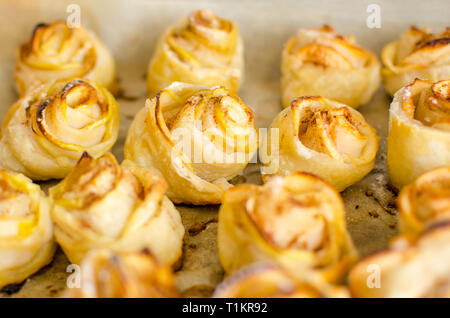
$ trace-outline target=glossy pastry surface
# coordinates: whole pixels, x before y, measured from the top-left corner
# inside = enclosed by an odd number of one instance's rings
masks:
[[[285,45],[282,55],[281,69],[282,75],[281,83],[282,91],[282,102],[285,107],[289,106],[290,102],[294,99],[301,96],[321,96],[341,102],[355,108],[369,101],[379,86],[380,82],[380,64],[375,54],[358,46],[354,36],[344,36],[338,33],[329,25],[314,29],[305,28],[299,30]]]
[[[14,76],[17,90],[21,96],[33,85],[44,83],[81,77],[94,81],[107,88],[111,88],[115,78],[115,63],[112,55],[106,46],[91,32],[82,27],[71,28],[63,21],[58,21],[51,24],[39,24],[35,27],[30,40],[18,48]]]
[[[359,112],[343,104],[320,97],[302,97],[294,100],[290,106],[278,114],[269,128],[268,133],[261,146],[261,156],[263,163],[261,171],[265,182],[274,175],[287,175],[298,171],[312,173],[321,177],[332,185],[339,191],[343,190],[364,177],[373,168],[378,147],[378,138],[375,131],[365,120]]]
[[[3,123],[0,135],[0,168],[21,172],[34,180],[43,180],[63,178],[69,173],[83,153],[87,150],[93,156],[98,157],[108,151],[114,144],[117,138],[119,129],[119,107],[114,97],[107,90],[97,83],[83,79],[76,79],[68,82],[60,81],[50,84],[38,85],[17,101],[9,110]]]
[[[435,83],[417,79],[396,93],[390,107],[390,117],[387,153],[387,164],[391,182],[399,190],[406,185],[411,183],[422,174],[434,168],[450,164],[450,80],[440,81]]]
[[[401,34],[398,40],[388,44],[383,48],[382,55],[383,66],[382,75],[385,87],[389,94],[393,96],[396,91],[412,82],[416,78],[427,80],[434,82],[442,80],[446,80],[450,78],[450,27],[440,34],[432,34],[430,28],[421,28],[411,27],[410,29]]]
[[[56,248],[53,238],[53,227],[50,215],[50,205],[48,199],[40,189],[38,185],[33,184],[31,180],[20,174],[0,169],[0,289],[10,284],[20,283],[43,267],[51,262]]]
[[[138,167],[128,161],[119,165],[112,154],[108,153],[95,160],[87,154],[83,156],[70,174],[56,186],[50,189],[50,195],[53,201],[52,211],[52,217],[55,224],[55,235],[56,239],[71,262],[75,264],[80,264],[82,257],[90,250],[96,248],[107,248],[123,251],[140,251],[147,248],[163,265],[172,265],[180,259],[182,252],[182,241],[184,230],[179,213],[171,202],[165,195],[166,184],[161,178],[152,174],[146,169]]]
[[[238,91],[243,75],[243,45],[236,23],[219,17],[209,10],[199,10],[192,13],[186,18],[168,29],[160,38],[148,68],[147,84],[150,97],[152,97],[158,92],[175,81],[208,86],[220,85],[229,88],[233,93]]]
[[[229,274],[248,264],[255,262],[266,262],[278,264],[290,271],[315,274],[330,282],[337,282],[342,280],[358,256],[346,228],[343,203],[338,193],[324,181],[310,174],[297,173],[288,176],[271,178],[264,186],[246,185],[236,186],[225,193],[219,213],[218,243],[220,260],[225,271]]]
[[[223,87],[210,88],[177,82],[158,93],[156,97],[147,101],[145,106],[136,116],[128,132],[125,148],[125,158],[151,170],[156,174],[163,176],[168,184],[168,197],[176,203],[185,203],[199,205],[220,203],[222,195],[231,185],[228,181],[240,173],[251,159],[258,146],[258,137],[252,110],[238,97]]]

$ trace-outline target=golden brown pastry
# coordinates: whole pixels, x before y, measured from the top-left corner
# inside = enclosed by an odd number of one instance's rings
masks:
[[[450,78],[450,28],[447,28],[443,33],[436,35],[431,33],[429,28],[420,29],[415,27],[412,27],[400,36],[398,41],[391,42],[384,47],[382,53],[382,59],[384,66],[382,73],[383,81],[386,89],[390,95],[394,95],[396,91],[405,86],[417,78],[434,82]]]
[[[417,79],[415,81],[398,91],[395,95],[390,107],[390,115],[389,134],[387,140],[387,164],[391,182],[396,188],[400,189],[404,186],[411,183],[418,177],[425,172],[439,166],[450,165],[450,79],[434,83]]]
[[[82,261],[80,270],[81,280],[81,286],[67,289],[64,296],[72,298],[167,298],[178,297],[178,293],[175,287],[175,281],[173,273],[168,266],[162,266],[147,252],[115,252],[107,249],[91,250]]]
[[[375,54],[358,46],[354,36],[345,36],[338,34],[331,26],[325,26],[315,29],[305,28],[298,31],[296,35],[290,38],[283,49],[281,67],[282,77],[281,81],[282,93],[282,104],[287,107],[294,98],[302,96],[321,96],[338,101],[355,108],[368,102],[380,85],[380,64]]]
[[[48,199],[40,189],[38,185],[33,184],[31,180],[20,174],[0,169],[0,289],[9,284],[20,283],[43,267],[51,262],[56,246],[53,239],[53,227],[50,215],[50,205]]]
[[[135,166],[128,161],[119,166],[112,154],[108,153],[97,159],[93,159],[86,152],[71,173],[57,185],[49,190],[53,203],[51,214],[55,225],[55,238],[71,262],[75,264],[80,264],[82,257],[90,250],[96,248],[108,248],[123,251],[140,251],[144,249],[150,250],[160,263],[166,265],[171,265],[180,259],[182,252],[182,242],[184,230],[179,213],[171,202],[165,195],[166,184],[161,178],[152,174],[146,169]]]
[[[357,254],[345,225],[345,213],[342,200],[337,192],[330,186],[319,178],[305,173],[296,173],[288,176],[271,178],[264,186],[248,185],[240,185],[232,188],[225,193],[219,212],[218,239],[219,256],[226,273],[231,273],[248,264],[255,262],[269,262],[279,264],[296,273],[316,272],[328,282],[339,282],[344,278],[351,265],[356,261]]]
[[[110,52],[100,40],[91,32],[82,27],[75,28],[71,28],[63,21],[58,21],[51,24],[38,24],[34,29],[31,39],[26,43],[20,46],[18,50],[14,74],[17,92],[22,95],[33,85],[37,83],[41,84],[58,80],[68,80],[81,77],[94,81],[107,88],[111,88],[115,78],[115,65],[113,57]]]
[[[450,297],[450,223],[446,222],[436,225],[425,232],[419,237],[409,241],[404,237],[398,240],[387,250],[372,255],[364,259],[353,268],[349,277],[349,283],[351,291],[353,297],[425,297]]]
[[[373,168],[378,147],[378,139],[375,131],[365,120],[359,112],[343,104],[320,97],[302,97],[294,100],[289,107],[285,109],[276,116],[269,129],[268,134],[262,144],[260,153],[263,164],[262,169],[263,181],[274,175],[287,175],[297,171],[302,171],[312,173],[321,177],[340,191],[360,180]]]
[[[434,169],[422,175],[411,184],[403,188],[398,198],[399,224],[400,232],[404,234],[413,234],[421,232],[436,223],[444,221],[450,221],[450,166],[447,166]]]
[[[99,157],[110,149],[117,139],[119,127],[119,107],[115,99],[107,90],[97,83],[83,79],[76,79],[68,82],[60,81],[50,84],[39,85],[21,98],[10,108],[3,123],[0,135],[0,168],[21,172],[34,180],[45,180],[65,177],[72,169],[83,153],[87,151],[95,157]]]
[[[243,268],[224,280],[221,284],[218,285],[213,295],[216,298],[345,298],[350,296],[345,287],[337,287],[311,277],[307,280],[301,279],[277,266],[265,263],[258,263]]]
[[[222,87],[209,88],[176,82],[157,94],[155,98],[147,101],[145,107],[136,116],[128,132],[125,148],[125,158],[151,170],[156,174],[163,176],[169,186],[167,196],[176,203],[185,203],[199,205],[220,203],[222,195],[231,185],[228,181],[241,172],[258,148],[258,137],[254,122],[253,112],[239,97]]]
[[[186,18],[168,29],[160,38],[148,68],[147,86],[151,97],[167,86],[176,81],[208,86],[220,85],[226,87],[235,93],[238,91],[243,74],[243,47],[242,40],[239,34],[237,25],[233,22],[218,17],[212,12],[208,10],[199,10],[192,13]]]

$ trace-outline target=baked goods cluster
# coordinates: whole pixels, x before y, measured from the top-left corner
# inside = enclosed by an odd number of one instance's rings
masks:
[[[330,26],[301,29],[287,41],[281,53],[281,109],[264,136],[256,127],[254,111],[238,95],[244,76],[244,44],[236,23],[216,15],[211,10],[197,10],[161,34],[148,66],[147,85],[149,97],[136,114],[127,132],[122,163],[110,152],[119,136],[119,104],[111,92],[116,82],[114,56],[94,33],[82,27],[71,28],[61,21],[36,26],[29,41],[18,48],[14,76],[18,98],[4,117],[0,132],[0,288],[23,281],[51,262],[58,243],[70,262],[82,266],[81,283],[65,292],[65,297],[179,297],[174,274],[182,261],[184,228],[180,214],[175,204],[218,205],[218,252],[226,277],[213,293],[213,297],[450,297],[450,286],[450,33],[433,34],[429,29],[410,28],[396,41],[386,45],[381,56],[383,67],[374,53],[358,45],[354,36],[340,34]],[[387,143],[387,166],[392,186],[398,190],[399,232],[387,249],[358,261],[358,253],[346,225],[346,212],[340,192],[361,180],[373,169],[377,155],[379,138],[376,131],[356,108],[369,103],[382,82],[388,94],[392,95]],[[236,184],[236,179],[258,154],[262,184]],[[59,180],[46,194],[35,181]]]

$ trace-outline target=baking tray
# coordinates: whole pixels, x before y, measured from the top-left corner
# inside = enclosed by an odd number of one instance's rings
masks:
[[[245,44],[245,79],[239,95],[255,112],[257,127],[268,127],[274,117],[280,110],[280,64],[281,52],[284,42],[301,27],[315,27],[328,24],[345,34],[354,34],[360,44],[379,55],[383,46],[394,39],[411,25],[428,26],[441,31],[447,25],[450,2],[445,0],[419,1],[376,1],[381,14],[381,28],[369,28],[366,23],[369,14],[368,7],[373,1],[358,0],[344,1],[245,0],[211,1],[91,0],[37,0],[0,0],[0,119],[3,120],[7,110],[17,97],[13,87],[13,70],[16,48],[28,39],[35,24],[68,18],[67,5],[78,4],[81,9],[81,22],[96,33],[112,51],[116,59],[118,80],[121,88],[119,97],[121,121],[119,138],[112,151],[119,160],[123,160],[123,147],[128,127],[137,111],[143,106],[147,96],[145,82],[147,66],[158,38],[164,29],[196,9],[205,8],[213,10],[217,15],[237,21]],[[362,257],[385,248],[390,238],[397,234],[397,213],[395,209],[396,194],[388,185],[385,161],[389,98],[381,86],[371,102],[359,109],[381,138],[376,163],[373,171],[362,180],[343,192],[347,215],[347,225],[356,246]],[[223,278],[223,270],[220,265],[217,250],[217,206],[198,207],[178,205],[186,231],[182,267],[176,274],[176,284],[184,297],[208,297]],[[0,293],[0,297],[58,297],[65,288],[68,275],[66,268],[70,264],[59,249],[53,262],[28,279],[23,285],[8,289],[11,294]],[[251,163],[245,170],[241,182],[260,183],[259,167]],[[42,183],[44,190],[50,183]]]

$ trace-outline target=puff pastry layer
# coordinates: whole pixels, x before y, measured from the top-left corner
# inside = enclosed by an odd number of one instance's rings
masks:
[[[258,263],[243,268],[224,280],[221,284],[218,285],[213,295],[216,298],[345,298],[350,296],[346,288],[334,286],[321,281],[314,280],[310,281],[302,279],[284,270],[280,267],[265,263]]]
[[[273,177],[264,186],[248,185],[240,185],[232,188],[225,193],[219,212],[218,239],[219,256],[226,273],[234,272],[243,266],[255,262],[267,262],[279,264],[292,272],[317,274],[328,282],[340,282],[358,256],[346,228],[343,202],[338,193],[324,181],[310,174],[298,173],[284,177]]]
[[[90,250],[96,248],[105,248],[123,251],[140,251],[147,248],[163,265],[171,265],[180,259],[182,252],[182,242],[184,230],[179,213],[171,202],[164,194],[166,186],[161,178],[152,174],[146,169],[136,166],[128,161],[119,166],[112,154],[108,153],[97,159],[93,159],[86,153],[67,177],[49,191],[53,204],[51,213],[55,226],[55,237],[69,259],[73,264],[80,264],[82,257]]]
[[[442,80],[446,80],[450,78],[450,27],[440,34],[432,34],[429,28],[420,29],[412,26],[410,29],[401,34],[398,40],[388,44],[383,48],[382,55],[382,59],[384,66],[382,73],[383,80],[385,87],[389,94],[393,95],[396,91],[405,86],[417,78],[434,82]]]
[[[399,224],[400,232],[404,234],[415,234],[423,231],[434,224],[446,221],[450,221],[450,166],[447,166],[434,169],[422,175],[411,184],[403,188],[398,198]]]
[[[14,75],[17,90],[21,96],[31,87],[37,83],[41,84],[58,80],[68,80],[74,78],[82,77],[97,82],[104,87],[111,88],[115,78],[115,63],[112,55],[106,46],[91,32],[82,27],[76,28],[69,28],[67,24],[63,21],[58,21],[51,24],[38,24],[34,29],[31,39],[26,43],[20,46],[17,53]]]
[[[369,101],[379,86],[380,82],[380,64],[375,54],[358,46],[354,37],[339,35],[332,27],[325,26],[315,29],[300,29],[296,35],[290,38],[283,49],[281,65],[282,77],[281,81],[282,93],[282,104],[287,107],[294,98],[302,96],[323,96],[343,103],[355,108]]]
[[[82,261],[80,274],[81,276],[81,286],[78,288],[68,288],[64,296],[72,298],[167,298],[178,297],[178,293],[175,287],[175,279],[169,267],[159,265],[157,261],[147,252],[116,252],[104,249],[90,251]]]
[[[157,94],[155,98],[147,101],[145,107],[136,116],[128,132],[125,148],[125,157],[139,165],[150,169],[156,174],[163,176],[169,186],[167,194],[174,203],[186,203],[198,205],[220,203],[222,195],[231,185],[228,181],[241,172],[258,148],[258,137],[254,122],[254,115],[250,108],[238,97],[222,87],[209,88],[176,82]]]
[[[71,170],[84,152],[87,151],[95,157],[99,157],[110,149],[117,139],[119,127],[119,107],[115,99],[107,90],[97,83],[83,79],[76,79],[68,82],[60,81],[50,84],[39,85],[21,98],[10,108],[3,123],[0,135],[0,167],[22,173],[34,180],[44,180],[65,177]]]
[[[199,10],[192,13],[186,18],[166,30],[159,40],[153,56],[149,64],[147,82],[149,94],[153,97],[158,92],[173,82],[178,81],[194,84],[209,86],[221,85],[236,93],[239,88],[243,75],[243,46],[237,25],[233,22],[218,17],[212,12],[208,10]]]
[[[390,107],[390,118],[387,151],[387,164],[391,182],[396,188],[400,189],[404,186],[411,183],[418,177],[425,172],[439,166],[450,165],[450,80],[440,81],[435,83],[417,79],[414,82],[399,90],[395,95]]]
[[[450,222],[437,225],[429,229],[420,236],[409,241],[404,238],[395,241],[391,248],[368,257],[357,264],[352,270],[349,276],[349,283],[351,291],[353,297],[438,297],[450,298],[450,243]]]
[[[44,266],[51,262],[56,246],[53,239],[53,227],[50,215],[50,205],[48,199],[40,189],[38,185],[33,184],[31,180],[21,174],[0,169],[0,289],[7,285],[21,282]]]
[[[359,112],[343,104],[320,97],[302,97],[294,100],[290,106],[278,114],[269,128],[268,133],[262,144],[260,153],[263,164],[262,169],[263,181],[274,175],[287,175],[297,171],[303,171],[318,175],[335,187],[338,191],[342,191],[365,176],[373,168],[378,147],[378,139],[375,131],[365,120]]]

